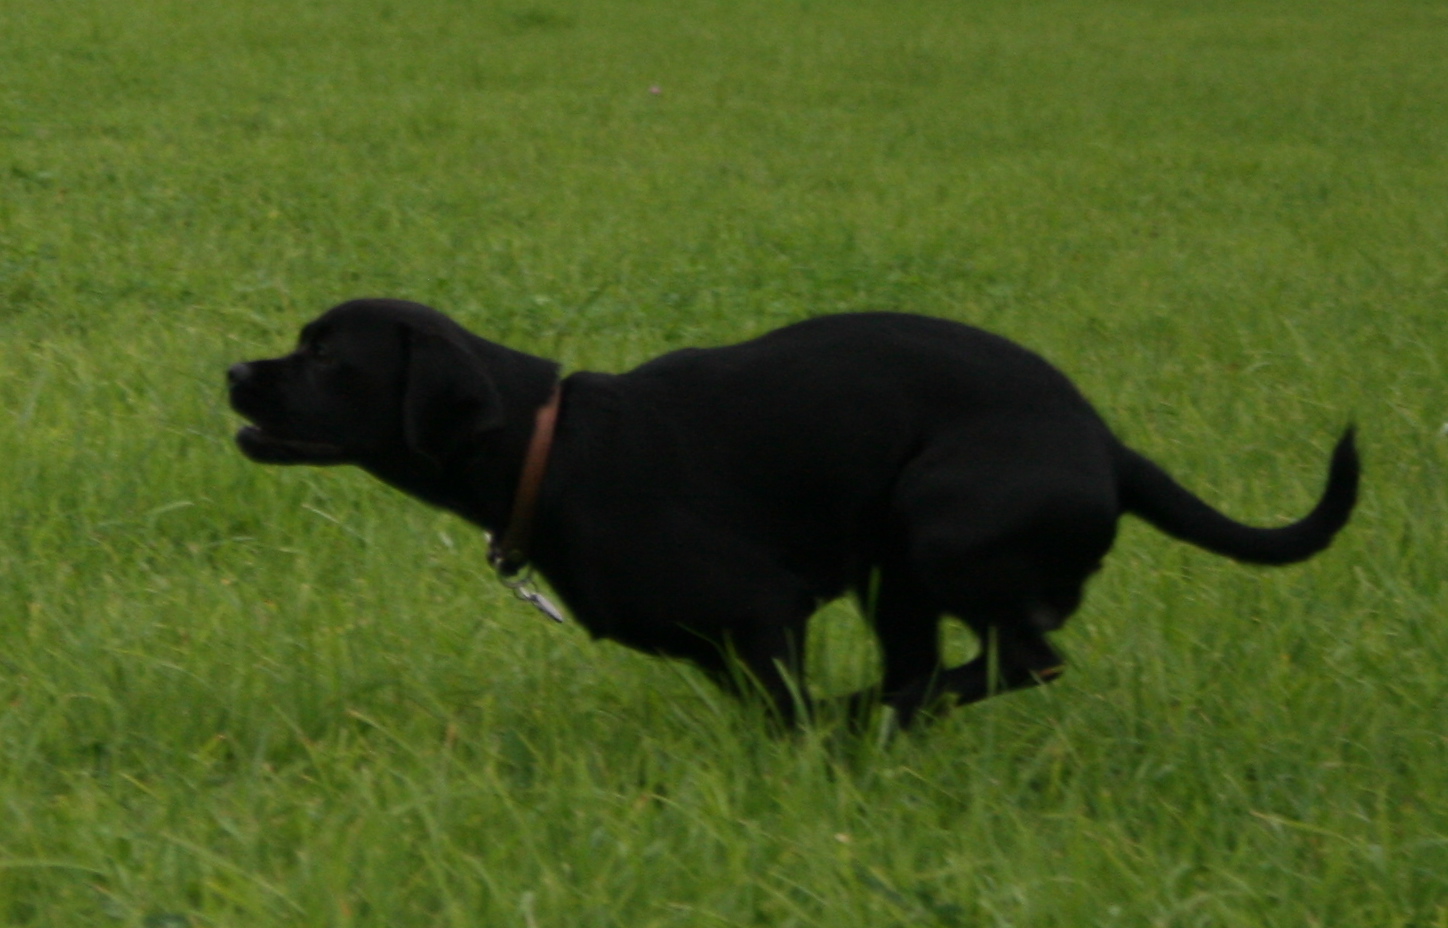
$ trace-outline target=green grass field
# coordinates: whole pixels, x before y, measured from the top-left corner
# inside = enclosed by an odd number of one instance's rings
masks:
[[[347,0],[0,0],[0,926],[521,926],[1017,926],[1287,926],[1448,927],[1448,10],[1426,0],[1178,3],[1170,0],[688,0],[496,2]],[[488,573],[480,533],[349,470],[261,469],[236,454],[221,381],[227,363],[287,350],[300,323],[339,299],[380,293],[432,302],[488,337],[583,368],[620,370],[681,344],[722,344],[819,312],[888,307],[961,319],[1017,337],[1066,369],[1124,436],[1228,513],[1263,524],[1295,517],[1319,492],[1330,444],[1347,421],[1359,424],[1367,480],[1358,515],[1335,547],[1307,565],[1274,571],[1232,565],[1130,523],[1076,619],[1057,637],[1073,668],[1057,686],[991,701],[887,744],[821,727],[781,740],[688,668],[595,642],[514,602]],[[810,657],[816,690],[840,693],[871,678],[876,655],[852,606],[822,612]]]

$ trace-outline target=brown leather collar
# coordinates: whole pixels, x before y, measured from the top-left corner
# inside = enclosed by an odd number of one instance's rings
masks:
[[[553,441],[561,397],[561,385],[556,385],[547,403],[537,410],[534,428],[525,457],[506,530],[500,539],[490,544],[488,557],[491,565],[505,578],[515,574],[526,564],[533,527],[533,517]]]

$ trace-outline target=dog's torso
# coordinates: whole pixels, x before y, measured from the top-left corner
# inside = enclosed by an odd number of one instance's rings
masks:
[[[673,352],[622,375],[576,373],[564,382],[563,411],[549,469],[534,560],[583,623],[597,634],[631,641],[631,626],[689,621],[677,611],[696,611],[714,583],[738,585],[739,577],[776,572],[798,597],[821,602],[863,585],[903,529],[892,522],[893,495],[911,464],[940,459],[986,499],[998,490],[999,469],[988,464],[1005,456],[1024,467],[1061,470],[1115,507],[1110,432],[1072,384],[1038,356],[1000,337],[958,323],[902,314],[868,313],[815,318],[738,345]]]

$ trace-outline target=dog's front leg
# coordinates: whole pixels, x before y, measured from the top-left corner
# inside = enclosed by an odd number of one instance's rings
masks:
[[[761,699],[775,721],[784,729],[795,728],[811,715],[811,704],[804,684],[803,664],[805,625],[795,627],[753,628],[733,631],[725,636],[717,663],[701,662],[707,672],[724,690],[746,702]]]

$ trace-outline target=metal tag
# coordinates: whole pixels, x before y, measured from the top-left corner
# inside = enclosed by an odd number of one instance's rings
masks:
[[[501,560],[490,554],[490,560],[498,574],[499,580],[519,599],[529,604],[556,623],[563,623],[567,620],[561,610],[536,588],[531,567],[526,567],[516,576],[510,576],[504,571]]]
[[[565,617],[559,609],[538,590],[519,586],[514,589],[515,595],[520,599],[530,604],[556,623],[565,623]]]

